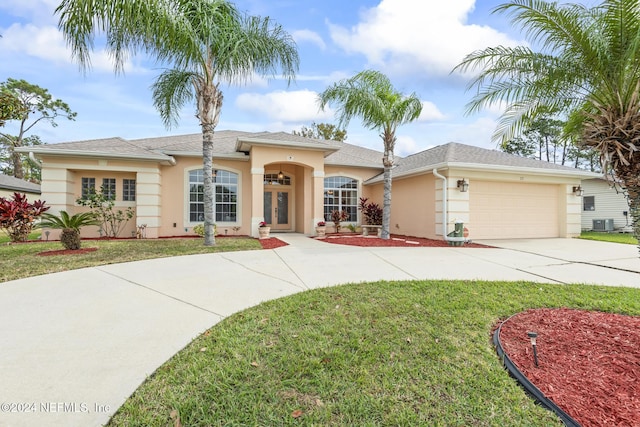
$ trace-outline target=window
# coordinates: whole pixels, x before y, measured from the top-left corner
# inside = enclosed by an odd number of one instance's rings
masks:
[[[238,174],[231,172],[221,170],[217,170],[214,179],[214,222],[237,222],[238,198]],[[189,222],[200,222],[204,221],[204,175],[202,170],[194,170],[189,172]]]
[[[265,174],[264,177],[264,184],[267,185],[291,185],[291,179],[290,177],[285,175],[281,178],[278,178],[278,174]]]
[[[334,210],[345,210],[349,215],[348,222],[358,222],[358,184],[357,180],[347,177],[338,176],[325,178],[324,183],[324,215],[325,221],[331,221],[331,212]]]
[[[111,200],[115,200],[116,194],[116,179],[114,178],[103,178],[102,183],[102,194],[104,195],[106,199]]]
[[[84,199],[88,198],[91,194],[95,193],[95,178],[82,177],[81,180],[81,198]]]
[[[135,201],[136,199],[136,180],[132,179],[123,179],[123,201]]]
[[[583,196],[583,211],[595,211],[595,196]]]

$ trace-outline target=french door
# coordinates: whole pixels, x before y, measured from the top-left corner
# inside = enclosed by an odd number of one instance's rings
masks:
[[[290,192],[289,190],[264,190],[264,217],[265,221],[271,228],[271,230],[291,230],[291,215]]]

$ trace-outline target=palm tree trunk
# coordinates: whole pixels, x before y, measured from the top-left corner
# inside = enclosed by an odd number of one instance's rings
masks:
[[[633,186],[631,187],[627,187],[627,191],[630,211],[629,212],[632,222],[633,233],[635,237],[639,242],[638,247],[640,252],[640,186]]]
[[[391,203],[392,172],[392,168],[386,165],[385,161],[384,172],[384,184],[383,207],[383,215],[382,226],[381,239],[390,239],[390,225]]]
[[[214,197],[213,168],[213,142],[214,132],[219,120],[220,108],[222,104],[223,96],[217,85],[209,84],[204,83],[201,87],[197,88],[198,96],[198,116],[201,122],[203,137],[203,157],[204,225],[204,246],[211,246],[215,245],[214,215]]]
[[[212,174],[213,168],[213,144],[214,128],[210,125],[203,125],[203,163],[204,189],[204,242],[205,246],[215,246],[214,221],[214,187]]]
[[[383,156],[384,176],[383,212],[382,230],[381,233],[381,239],[390,239],[390,225],[391,205],[392,183],[392,168],[394,164],[394,153],[395,135],[391,132],[386,131],[383,135],[385,151]]]

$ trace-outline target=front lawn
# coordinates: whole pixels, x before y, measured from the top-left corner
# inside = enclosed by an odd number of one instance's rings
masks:
[[[626,233],[611,233],[603,232],[587,231],[583,231],[579,238],[584,239],[610,242],[628,244],[632,244],[637,245],[638,241],[632,234]]]
[[[378,426],[561,426],[555,416],[534,403],[503,368],[490,343],[490,332],[497,321],[527,308],[542,307],[568,307],[640,315],[640,290],[624,288],[473,281],[417,281],[413,282],[385,282],[351,285],[315,290],[268,302],[231,316],[198,338],[154,373],[116,413],[108,426],[214,426],[277,425],[334,426],[355,425]]]
[[[59,242],[32,242],[12,244],[5,244],[0,246],[0,282],[43,274],[94,266],[156,258],[206,253],[253,250],[262,248],[258,240],[246,237],[221,237],[216,239],[216,245],[211,247],[205,247],[201,238],[120,240],[82,240],[82,248],[99,248],[91,253],[49,256],[39,256],[40,252],[64,249]]]

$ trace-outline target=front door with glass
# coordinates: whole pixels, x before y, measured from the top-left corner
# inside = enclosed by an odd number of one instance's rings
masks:
[[[265,221],[271,228],[271,230],[291,230],[291,224],[290,220],[291,216],[290,203],[290,190],[264,190],[264,215]]]

